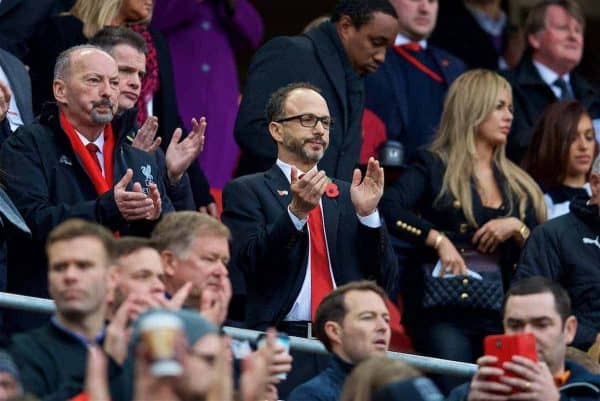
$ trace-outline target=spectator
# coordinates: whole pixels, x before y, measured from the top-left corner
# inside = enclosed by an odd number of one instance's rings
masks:
[[[173,63],[178,108],[184,121],[188,121],[200,114],[206,116],[210,124],[206,145],[207,151],[198,156],[202,167],[213,187],[222,188],[230,180],[239,152],[233,137],[233,130],[239,102],[239,87],[235,56],[237,52],[253,50],[258,46],[263,34],[263,25],[259,14],[249,0],[209,0],[200,2],[193,0],[156,0],[151,26],[160,30],[165,36],[170,47]]]
[[[116,63],[107,53],[89,44],[63,51],[56,64],[54,90],[58,105],[49,104],[37,122],[20,129],[20,134],[9,137],[0,150],[0,165],[10,178],[7,182],[7,191],[32,231],[34,241],[15,244],[13,272],[8,287],[13,292],[43,297],[47,295],[42,248],[48,234],[54,227],[71,217],[83,218],[103,225],[124,235],[133,234],[149,235],[162,210],[173,211],[172,205],[165,195],[159,169],[154,156],[125,144],[118,138],[119,128],[110,124],[117,107],[118,86],[118,72]],[[13,322],[15,329],[33,327],[42,317],[28,321],[20,311]],[[90,144],[95,145],[92,152]]]
[[[19,371],[12,358],[7,352],[0,350],[0,401],[5,401],[14,400],[18,397],[23,395],[23,389],[21,384]]]
[[[388,349],[391,335],[389,320],[390,316],[385,302],[387,297],[383,289],[372,282],[366,281],[358,281],[349,283],[339,287],[325,297],[316,311],[314,329],[315,336],[322,342],[331,355],[328,368],[317,376],[293,390],[287,401],[336,401],[340,399],[344,382],[354,367],[362,361],[373,355],[384,355]]]
[[[275,162],[277,151],[268,134],[270,122],[265,118],[264,111],[270,97],[277,89],[293,82],[305,81],[320,88],[331,111],[331,117],[338,123],[332,127],[330,148],[318,165],[328,176],[350,181],[353,169],[359,161],[362,134],[361,123],[364,104],[364,86],[360,77],[375,70],[384,62],[386,49],[392,42],[397,33],[397,15],[388,0],[342,0],[333,11],[331,21],[324,22],[302,36],[275,38],[260,48],[252,60],[234,131],[236,140],[242,151],[237,175],[241,175],[268,170]]]
[[[307,83],[294,83],[281,88],[272,95],[267,108],[270,133],[278,148],[278,160],[267,172],[238,178],[227,185],[223,193],[223,221],[232,231],[234,240],[232,244],[232,266],[239,270],[231,270],[234,277],[242,271],[247,284],[246,325],[251,328],[262,329],[274,324],[280,330],[295,336],[310,337],[312,321],[317,307],[324,296],[339,285],[363,278],[375,279],[391,293],[395,282],[397,267],[387,232],[381,223],[377,206],[383,190],[383,171],[376,160],[370,159],[364,179],[356,169],[352,184],[336,180],[331,182],[324,171],[318,171],[317,163],[327,151],[332,121],[327,104],[317,88]],[[320,360],[312,355],[297,354],[295,370],[284,384],[291,388],[315,375],[314,367]],[[282,398],[287,395],[286,388],[279,387]],[[307,361],[300,359],[300,355],[306,356]]]
[[[33,115],[31,103],[31,82],[27,71],[24,65],[18,59],[8,52],[0,49],[0,87],[3,94],[0,104],[0,145],[11,133],[24,124],[28,124],[33,122]]]
[[[504,148],[512,120],[512,100],[510,86],[502,77],[488,70],[472,70],[460,76],[451,86],[446,97],[439,130],[430,148],[419,152],[415,161],[396,182],[386,189],[382,202],[382,210],[390,231],[400,239],[416,244],[408,263],[421,268],[407,269],[403,280],[405,308],[403,318],[417,352],[441,358],[462,361],[474,361],[481,352],[482,337],[500,330],[500,307],[503,283],[508,283],[530,228],[544,220],[545,208],[541,191],[528,175],[505,157]],[[426,303],[425,294],[429,295],[433,285],[449,283],[443,276],[448,274],[465,276],[457,280],[467,279],[467,286],[472,279],[466,276],[476,265],[488,291],[495,291],[494,304],[464,306],[464,302],[443,301],[438,296]],[[445,392],[458,381],[451,377],[442,377],[439,382]],[[470,283],[478,287],[479,280]],[[475,294],[471,302],[478,299]]]
[[[595,138],[594,129],[591,118],[581,103],[575,100],[557,102],[550,105],[544,112],[534,128],[532,141],[523,161],[523,168],[538,182],[545,192],[544,198],[547,206],[549,219],[568,213],[570,201],[577,196],[587,196],[591,195],[588,179],[593,161],[598,153],[598,144]]]
[[[380,117],[385,124],[388,140],[402,142],[405,160],[410,161],[421,146],[429,143],[438,125],[442,111],[444,98],[450,84],[466,69],[462,61],[442,50],[429,44],[428,39],[436,24],[438,8],[438,0],[390,0],[398,16],[400,32],[396,37],[393,48],[389,50],[385,61],[377,71],[365,78],[366,107]]]
[[[24,389],[45,400],[65,400],[80,392],[83,385],[82,374],[86,365],[87,347],[91,344],[102,343],[104,334],[108,271],[113,244],[112,235],[108,230],[96,224],[74,219],[61,224],[50,233],[47,244],[49,292],[56,305],[56,312],[51,321],[32,331],[13,336],[9,350],[19,368]]]
[[[223,324],[226,318],[231,294],[231,283],[228,277],[227,266],[229,262],[229,244],[230,232],[226,226],[214,218],[195,212],[176,212],[164,217],[153,231],[152,238],[156,243],[163,262],[165,286],[168,294],[174,294],[188,282],[192,282],[192,287],[185,303],[186,307],[198,310],[209,320],[219,326]]]
[[[372,356],[361,363],[354,369],[346,381],[340,400],[345,401],[400,401],[404,400],[419,401],[442,401],[443,397],[430,380],[425,378],[415,369],[403,362],[390,359],[384,356]]]
[[[533,125],[548,105],[558,100],[578,99],[588,111],[592,119],[600,119],[600,92],[573,70],[581,61],[583,45],[583,33],[585,26],[584,14],[576,0],[545,0],[536,4],[529,13],[525,26],[525,32],[529,48],[518,66],[505,74],[513,89],[515,117],[507,147],[507,154],[512,160],[520,162],[531,141]]]
[[[522,32],[517,31],[511,26],[508,18],[501,5],[502,0],[448,0],[440,2],[440,10],[439,21],[431,37],[432,42],[463,60],[467,65],[469,69],[482,68],[493,70],[512,68],[518,63],[524,49],[524,42],[521,38]]]
[[[589,372],[581,366],[571,361],[565,360],[567,345],[573,340],[577,327],[577,320],[571,313],[570,299],[564,289],[557,284],[541,277],[533,277],[515,283],[507,293],[503,308],[503,325],[506,334],[531,333],[535,336],[538,359],[537,363],[521,356],[513,356],[512,361],[504,363],[502,368],[492,367],[496,362],[496,357],[485,355],[478,359],[479,368],[470,384],[466,384],[454,390],[446,401],[484,401],[495,400],[502,401],[515,399],[537,401],[580,401],[597,399],[600,392],[600,376]],[[517,394],[511,395],[514,390]]]
[[[155,117],[149,117],[140,129],[135,121],[138,109],[134,107],[140,96],[142,79],[146,73],[146,54],[148,50],[146,43],[142,37],[128,28],[120,26],[108,26],[99,31],[91,38],[90,43],[100,47],[114,57],[119,69],[119,80],[118,114],[125,133],[121,137],[130,142],[133,146],[149,152],[158,152],[158,158],[160,163],[165,165],[166,173],[165,188],[176,210],[196,210],[189,181],[186,171],[194,161],[197,155],[202,149],[206,122],[204,118],[200,119],[200,124],[194,118],[192,122],[194,129],[180,143],[181,129],[177,128],[171,137],[171,141],[165,155],[160,145],[162,138],[155,138],[158,122]]]
[[[96,33],[106,25],[129,26],[143,35],[149,49],[146,61],[146,75],[142,83],[141,95],[138,99],[136,120],[140,126],[145,121],[147,116],[155,115],[160,123],[156,133],[162,140],[162,148],[165,153],[176,127],[183,127],[175,101],[176,97],[168,45],[158,31],[146,29],[140,22],[150,20],[152,13],[152,0],[146,0],[78,0],[69,13],[52,17],[32,42],[35,46],[31,50],[30,72],[32,80],[34,112],[40,113],[43,103],[54,98],[51,90],[52,74],[52,66],[47,60],[55,60],[61,52],[73,46],[84,44]],[[190,178],[196,208],[208,206],[212,212],[216,214],[216,206],[209,191],[209,185],[204,174],[197,163],[192,163],[188,171]]]
[[[574,314],[578,321],[577,333],[573,341],[575,347],[586,350],[595,342],[600,339],[600,300],[594,295],[600,288],[596,279],[598,262],[600,255],[600,214],[598,208],[600,204],[600,158],[596,157],[589,179],[592,196],[579,196],[571,200],[568,214],[561,216],[542,225],[534,231],[524,250],[515,277],[515,281],[530,276],[544,276],[564,286],[568,292],[572,301]]]

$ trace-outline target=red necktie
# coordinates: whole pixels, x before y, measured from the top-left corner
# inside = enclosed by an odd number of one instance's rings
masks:
[[[310,253],[311,275],[311,319],[314,320],[315,315],[317,308],[324,297],[333,290],[333,283],[331,277],[329,266],[328,255],[323,224],[322,213],[320,205],[318,205],[311,210],[308,216],[308,225],[310,237]]]
[[[90,142],[86,145],[85,146],[88,152],[91,154],[92,158],[95,162],[101,173],[102,173],[102,169],[97,153],[99,149],[95,144]]]
[[[413,52],[420,52],[422,49],[421,45],[417,42],[410,42],[399,46],[405,49],[409,50]]]

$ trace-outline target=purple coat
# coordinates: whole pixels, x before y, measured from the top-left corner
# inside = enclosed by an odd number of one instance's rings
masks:
[[[179,112],[187,128],[191,127],[190,121],[194,117],[206,116],[207,120],[206,140],[203,153],[199,157],[201,165],[212,187],[222,188],[230,179],[237,160],[239,150],[234,140],[233,129],[238,108],[239,86],[234,51],[244,49],[253,49],[259,46],[263,33],[263,27],[261,17],[248,0],[235,0],[235,12],[228,11],[227,0],[156,0],[153,15],[152,26],[160,30],[166,37],[171,51]]]

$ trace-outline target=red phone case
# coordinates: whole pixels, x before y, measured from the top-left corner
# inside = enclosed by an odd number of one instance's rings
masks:
[[[502,369],[502,365],[506,362],[512,361],[512,357],[516,355],[524,357],[536,362],[538,361],[536,349],[536,341],[534,335],[530,333],[524,333],[512,335],[491,335],[484,338],[484,351],[485,355],[495,356],[498,360],[494,366]],[[516,376],[510,372],[506,371],[506,376]],[[513,393],[519,392],[514,390]]]

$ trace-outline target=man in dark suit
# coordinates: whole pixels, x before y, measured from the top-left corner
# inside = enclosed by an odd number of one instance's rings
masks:
[[[33,122],[33,117],[31,94],[31,82],[27,70],[21,61],[5,50],[0,49],[0,87],[1,91],[0,106],[0,144],[14,131],[21,125]]]
[[[438,9],[438,0],[391,0],[399,17],[399,33],[396,38],[394,47],[388,51],[386,60],[378,71],[365,79],[366,107],[377,115],[386,125],[387,139],[403,143],[406,160],[410,159],[419,147],[429,142],[439,122],[443,106],[443,100],[448,87],[465,69],[463,62],[440,49],[429,45],[427,39],[435,27]]]
[[[267,172],[237,178],[225,187],[223,194],[224,210],[222,217],[224,222],[232,231],[232,263],[245,273],[248,291],[246,322],[249,327],[261,329],[278,324],[285,332],[293,330],[299,335],[310,336],[309,329],[314,310],[323,296],[338,285],[364,278],[376,279],[384,288],[391,289],[396,271],[396,265],[387,232],[381,222],[377,208],[383,189],[383,172],[377,161],[371,159],[363,180],[359,170],[354,170],[352,185],[342,181],[331,181],[323,170],[317,169],[317,162],[326,154],[332,122],[326,101],[317,88],[303,83],[287,85],[274,93],[267,107],[270,133],[278,147],[278,160]],[[321,252],[325,272],[315,272],[317,252]],[[320,284],[315,281],[325,280],[324,290],[318,294],[311,292]]]
[[[290,335],[312,337],[312,321],[316,308],[325,295],[339,285],[365,278],[376,280],[391,293],[396,282],[397,265],[387,232],[381,222],[377,207],[383,192],[383,170],[377,161],[370,158],[364,180],[358,168],[354,171],[352,183],[329,179],[324,171],[317,168],[317,163],[326,153],[332,121],[326,101],[317,88],[307,83],[294,83],[279,89],[272,96],[267,106],[270,133],[277,145],[278,159],[268,171],[238,178],[227,185],[223,193],[223,221],[232,231],[232,265],[244,272],[248,294],[246,304],[246,326],[263,330],[273,325]],[[327,366],[327,360],[293,353],[296,367],[280,389],[280,394],[283,398],[292,387],[305,381]],[[232,283],[237,271],[231,269]]]
[[[277,150],[268,134],[268,122],[263,114],[269,96],[279,88],[292,82],[308,82],[320,88],[336,123],[331,132],[330,148],[318,165],[330,176],[349,181],[354,167],[358,163],[362,139],[361,120],[364,103],[364,87],[361,76],[375,71],[384,61],[387,48],[397,34],[397,14],[387,0],[341,0],[333,12],[330,21],[325,22],[303,35],[291,37],[278,37],[265,44],[256,54],[249,69],[248,79],[235,125],[234,135],[242,151],[237,175],[265,171],[271,167],[277,156]]]
[[[526,21],[525,30],[529,47],[521,62],[514,71],[506,71],[505,76],[511,84],[513,91],[513,101],[515,113],[511,132],[508,138],[507,153],[510,158],[517,162],[521,160],[531,140],[532,128],[536,121],[547,106],[557,100],[570,99],[577,99],[585,106],[594,122],[595,127],[600,121],[600,92],[586,81],[581,75],[573,71],[581,60],[583,47],[584,17],[581,7],[575,0],[544,0],[532,8]]]

